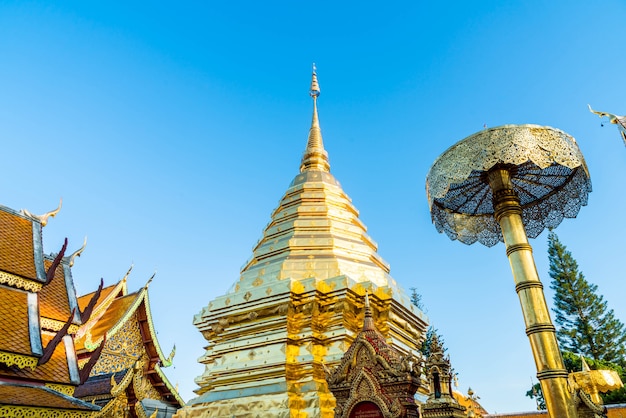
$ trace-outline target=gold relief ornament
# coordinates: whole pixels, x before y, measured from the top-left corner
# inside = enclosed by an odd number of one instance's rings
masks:
[[[5,405],[0,407],[0,418],[60,418],[77,418],[94,417],[94,411],[81,411],[57,409],[33,407],[17,406],[11,406]],[[115,418],[124,416],[122,415],[118,415]]]
[[[51,389],[64,394],[68,396],[73,396],[74,390],[75,392],[75,387],[70,385],[57,384],[51,383],[46,383],[45,386]]]
[[[38,358],[8,352],[0,351],[0,363],[1,363],[9,367],[12,366],[16,366],[21,369],[25,369],[27,367],[34,371],[38,363]]]
[[[12,287],[16,287],[24,290],[36,293],[40,291],[42,287],[42,284],[29,280],[23,278],[0,270],[0,284],[4,284]]]

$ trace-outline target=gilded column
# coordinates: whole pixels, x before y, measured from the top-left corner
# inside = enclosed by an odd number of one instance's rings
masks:
[[[522,210],[519,199],[511,183],[510,172],[505,166],[499,165],[487,172],[489,184],[493,192],[494,216],[501,229],[521,305],[526,328],[537,369],[537,376],[540,382],[548,411],[552,418],[575,418],[577,414],[567,387],[567,374],[558,345],[554,326],[551,320],[543,291],[543,286],[539,278],[522,219]]]

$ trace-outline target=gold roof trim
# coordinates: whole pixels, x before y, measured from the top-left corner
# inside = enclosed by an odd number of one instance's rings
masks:
[[[4,351],[0,351],[0,363],[10,367],[14,365],[22,369],[28,367],[32,370],[35,370],[38,362],[38,358],[36,357],[29,356],[6,352]]]
[[[5,284],[12,287],[16,287],[28,291],[34,292],[38,292],[42,289],[42,284],[34,281],[28,280],[16,275],[2,271],[0,271],[0,284]]]
[[[127,295],[127,278],[131,271],[132,271],[133,265],[131,266],[125,275],[113,288],[102,301],[98,301],[88,321],[80,327],[76,334],[76,338],[79,339],[86,335],[91,329],[101,318],[106,312],[110,305],[117,297],[118,293],[122,293],[123,296]]]
[[[177,388],[173,386],[162,370],[158,363],[156,363],[154,369],[160,378],[170,392],[181,405],[185,405],[186,403],[180,396]]]
[[[72,418],[93,417],[94,412],[93,410],[83,411],[79,411],[64,409],[55,409],[35,407],[17,406],[0,406],[0,417],[28,417],[51,418],[57,418],[60,416],[64,418]]]
[[[46,383],[45,386],[53,390],[64,394],[68,396],[73,396],[73,394],[75,390],[75,386],[59,384],[50,383]]]
[[[41,330],[42,329],[53,331],[59,331],[65,324],[65,322],[47,318],[40,317]],[[71,324],[68,330],[68,334],[76,334],[79,328],[77,324]]]

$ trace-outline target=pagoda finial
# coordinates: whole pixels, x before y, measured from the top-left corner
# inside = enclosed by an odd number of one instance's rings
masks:
[[[317,77],[315,64],[313,64],[312,79],[309,93],[313,100],[313,115],[311,127],[309,133],[307,144],[302,160],[300,171],[315,170],[329,172],[330,167],[327,153],[324,148],[323,143],[317,108],[317,99],[320,94],[320,89]]]
[[[364,319],[363,330],[370,330],[375,329],[372,312],[368,295],[368,294],[367,290],[365,294],[364,315]]]

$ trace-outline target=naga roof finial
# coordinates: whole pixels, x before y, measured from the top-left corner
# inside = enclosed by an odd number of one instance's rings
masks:
[[[626,147],[626,116],[618,116],[610,113],[597,111],[593,110],[588,103],[588,107],[591,113],[597,114],[600,117],[608,117],[610,123],[617,125],[621,136]]]
[[[129,268],[121,280],[125,282],[132,271],[134,267],[134,263],[131,263],[130,267]]]
[[[68,257],[69,261],[69,266],[73,268],[74,262],[76,257],[80,257],[82,253],[85,249],[87,244],[87,238],[85,235],[84,241],[82,246]]]
[[[320,94],[320,89],[317,77],[316,67],[313,63],[313,68],[311,85],[309,93],[313,100],[313,114],[311,127],[309,133],[307,144],[302,160],[300,171],[314,170],[330,172],[328,155],[324,148],[323,143],[317,108],[317,99]]]
[[[157,272],[156,269],[155,271],[151,277],[148,280],[144,286],[144,289],[148,289],[149,286],[153,280]]]
[[[42,226],[46,226],[49,218],[57,215],[61,209],[62,205],[62,199],[61,197],[59,204],[59,206],[54,210],[46,213],[42,215],[37,215],[33,214],[27,210],[22,208],[21,213],[24,215],[40,222]]]

